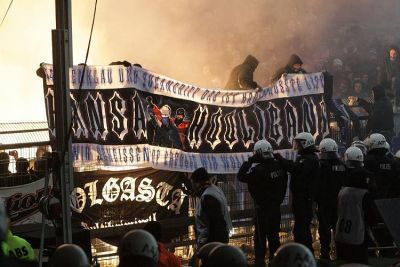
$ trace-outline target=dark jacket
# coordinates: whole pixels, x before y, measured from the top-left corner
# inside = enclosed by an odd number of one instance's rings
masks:
[[[271,81],[272,83],[273,84],[280,79],[282,75],[286,73],[287,74],[295,73],[299,74],[303,74],[308,73],[302,68],[300,68],[300,69],[296,71],[293,67],[293,65],[298,64],[302,65],[303,63],[299,56],[295,54],[292,54],[289,59],[288,63],[282,68],[278,69],[272,77]]]
[[[372,111],[369,118],[367,126],[368,132],[372,132],[393,131],[394,125],[392,105],[386,95],[384,87],[380,86],[376,86],[372,89],[374,93],[374,103],[372,106]]]
[[[317,188],[320,168],[319,167],[319,160],[316,154],[314,149],[306,149],[299,152],[296,161],[289,160],[281,158],[279,159],[284,169],[291,173],[290,189],[294,197],[303,197],[311,200],[315,199]]]
[[[393,197],[393,190],[396,184],[397,175],[396,172],[396,165],[393,159],[387,156],[387,150],[383,148],[380,148],[369,151],[364,162],[366,169],[373,173],[373,177],[376,184],[376,188],[372,192],[374,197],[378,199],[381,198],[389,198]]]
[[[243,63],[233,68],[227,83],[224,89],[233,90],[238,90],[255,89],[258,85],[253,79],[253,75],[259,63],[259,62],[253,55],[248,55]]]
[[[280,205],[283,201],[285,196],[288,177],[286,172],[278,161],[274,159],[270,159],[268,160],[262,160],[258,162],[252,162],[252,160],[244,162],[239,171],[237,177],[239,181],[247,183],[250,194],[254,200],[256,205],[262,207],[267,207],[270,205]]]
[[[319,205],[324,205],[336,209],[337,204],[337,200],[338,194],[343,184],[343,180],[345,173],[346,169],[344,164],[338,159],[320,159],[320,175],[318,181],[318,187],[316,199]]]

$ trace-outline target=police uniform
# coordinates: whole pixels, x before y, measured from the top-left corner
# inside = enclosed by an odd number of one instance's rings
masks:
[[[268,240],[269,248],[269,259],[272,260],[274,254],[280,245],[279,236],[281,213],[280,206],[285,196],[287,184],[287,174],[278,161],[274,159],[262,159],[257,162],[250,160],[243,163],[238,173],[238,180],[248,184],[249,192],[254,200],[255,208],[255,216],[254,220],[255,226],[254,240],[256,264],[263,263],[266,252],[266,239]]]
[[[312,237],[310,229],[310,225],[313,217],[313,211],[312,206],[317,189],[317,184],[319,176],[319,160],[314,148],[307,148],[298,152],[298,156],[295,162],[278,157],[285,169],[291,173],[290,188],[292,195],[292,206],[295,219],[294,230],[293,228],[294,241],[302,244],[308,247],[313,253],[312,241]]]
[[[331,236],[331,230],[335,230],[337,218],[337,204],[338,194],[342,186],[344,173],[346,169],[344,164],[337,158],[335,159],[320,159],[320,165],[321,169],[318,184],[317,200],[318,208],[318,214],[319,228],[318,230],[320,238],[321,250],[321,258],[328,259],[330,258],[329,254],[330,250]]]
[[[394,191],[397,177],[396,170],[396,165],[393,158],[389,157],[385,148],[378,148],[370,151],[368,153],[365,160],[365,167],[374,174],[373,177],[376,184],[376,188],[372,191],[374,199],[390,198],[395,197],[396,194],[395,189]]]

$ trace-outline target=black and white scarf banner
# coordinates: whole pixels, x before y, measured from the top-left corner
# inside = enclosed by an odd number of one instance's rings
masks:
[[[318,141],[329,134],[329,124],[326,105],[324,99],[324,75],[320,73],[297,75],[288,75],[280,79],[273,88],[264,88],[260,94],[251,90],[243,91],[214,90],[195,87],[192,91],[187,85],[140,68],[117,66],[88,67],[87,75],[92,77],[83,80],[83,90],[77,90],[81,67],[76,67],[71,70],[71,101],[73,116],[73,154],[75,171],[100,170],[125,170],[140,167],[151,167],[157,169],[190,172],[199,167],[206,167],[210,173],[236,173],[243,162],[251,153],[254,143],[262,139],[268,140],[276,150],[291,158],[295,157],[291,150],[293,137],[301,131],[311,132]],[[52,83],[52,65],[42,64],[46,108],[51,139],[55,137],[54,89]],[[137,73],[128,79],[130,72]],[[119,80],[119,75],[126,78]]]
[[[182,217],[188,217],[188,197],[189,193],[186,185],[185,173],[164,171],[152,169],[140,169],[142,170],[113,172],[105,171],[74,173],[74,189],[71,194],[71,207],[73,211],[73,216],[75,217],[89,228],[94,229],[143,223],[171,218]]]

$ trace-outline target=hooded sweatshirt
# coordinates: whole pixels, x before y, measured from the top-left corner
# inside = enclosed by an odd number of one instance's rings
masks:
[[[227,83],[224,89],[233,90],[238,90],[255,89],[258,85],[253,79],[253,75],[259,63],[259,62],[253,55],[248,55],[243,63],[233,68]]]
[[[300,69],[296,71],[293,67],[293,65],[298,64],[303,65],[303,63],[301,59],[298,55],[294,54],[293,53],[290,57],[288,62],[285,67],[278,69],[273,76],[271,80],[272,83],[274,83],[280,79],[282,75],[286,73],[287,74],[295,73],[298,74],[303,74],[308,73],[302,68],[300,68]]]

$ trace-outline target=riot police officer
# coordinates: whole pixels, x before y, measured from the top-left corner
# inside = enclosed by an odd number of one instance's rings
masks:
[[[319,234],[320,237],[321,251],[320,259],[325,259],[330,260],[330,256],[331,230],[334,230],[336,226],[337,214],[337,200],[338,194],[342,186],[342,180],[346,170],[345,166],[338,157],[338,147],[336,142],[330,138],[326,138],[321,141],[319,146],[320,154],[320,175],[318,183],[318,191],[316,199],[318,206]]]
[[[363,167],[363,155],[361,150],[356,147],[351,147],[346,150],[345,155],[346,172],[344,186],[340,191],[338,197],[338,218],[336,226],[335,237],[338,260],[344,260],[349,262],[368,264],[367,227],[375,224],[373,205],[373,201],[368,189],[368,181],[372,174]]]
[[[315,198],[317,187],[317,183],[319,176],[319,160],[316,151],[314,137],[309,132],[303,132],[296,135],[293,142],[293,149],[297,151],[298,155],[296,161],[286,160],[279,154],[275,154],[275,158],[279,160],[285,169],[291,173],[290,189],[292,194],[292,206],[295,219],[294,230],[293,228],[294,241],[302,244],[309,248],[313,253],[312,241],[312,237],[310,229],[310,225],[313,217],[313,212],[312,205]]]
[[[395,161],[394,163],[393,157],[389,156],[388,151],[386,147],[386,140],[383,135],[378,133],[370,134],[369,143],[369,150],[366,157],[365,162],[365,167],[374,174],[373,177],[376,184],[376,187],[373,193],[375,199],[389,198],[393,196],[393,186],[395,182],[396,178]]]
[[[255,216],[254,220],[255,226],[254,240],[255,252],[255,260],[256,266],[265,266],[264,260],[266,253],[266,239],[268,240],[269,248],[269,259],[272,260],[273,255],[280,245],[279,236],[281,213],[280,206],[285,196],[287,184],[287,174],[278,161],[274,159],[273,149],[270,143],[265,140],[259,140],[254,146],[254,155],[244,162],[238,173],[238,180],[248,184],[248,189],[254,201],[255,207]]]

